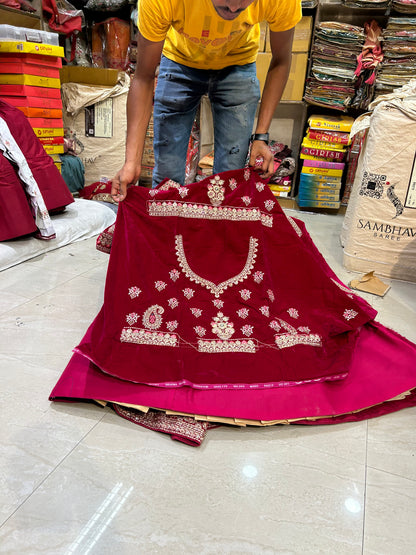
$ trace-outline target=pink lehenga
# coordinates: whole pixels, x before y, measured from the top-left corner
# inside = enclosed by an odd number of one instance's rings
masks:
[[[286,216],[257,172],[248,168],[219,174],[185,187],[166,179],[154,190],[134,186],[119,208],[112,243],[103,305],[51,394],[50,400],[94,400],[110,404],[120,415],[146,427],[168,433],[175,438],[198,446],[213,423],[272,425],[280,423],[325,424],[373,417],[416,404],[416,346],[375,321],[376,312],[337,278],[313,244],[302,222]]]

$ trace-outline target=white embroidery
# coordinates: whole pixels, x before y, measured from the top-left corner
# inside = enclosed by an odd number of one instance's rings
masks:
[[[259,208],[250,208],[227,206],[213,206],[201,203],[197,204],[178,201],[159,201],[156,200],[148,202],[148,212],[150,216],[175,217],[192,218],[214,220],[239,221],[260,221],[265,227],[273,227],[273,216],[262,212]]]
[[[242,308],[236,311],[238,316],[243,319],[246,319],[249,315],[249,309],[245,308]]]
[[[188,188],[184,187],[182,187],[177,191],[179,191],[179,195],[183,198],[187,196],[189,191]]]
[[[270,329],[271,327],[274,331],[278,332],[281,328],[280,324],[275,320],[274,320],[269,323]]]
[[[287,216],[287,218],[289,222],[292,226],[295,231],[299,237],[302,237],[302,232],[300,228],[293,218],[291,216]]]
[[[257,249],[258,241],[255,237],[250,237],[249,244],[249,248],[246,262],[242,271],[237,275],[223,282],[216,284],[196,274],[190,267],[184,251],[182,235],[175,235],[176,253],[180,267],[187,277],[192,281],[207,288],[213,294],[217,297],[224,292],[227,288],[245,280],[250,275],[255,263],[255,260],[257,256]]]
[[[223,186],[224,182],[217,174],[213,179],[210,180],[210,184],[207,186],[208,190],[208,196],[211,203],[214,207],[220,206],[224,199],[225,189]]]
[[[160,280],[155,282],[155,287],[159,292],[166,288],[167,284],[163,281]]]
[[[141,291],[141,289],[136,286],[135,286],[128,288],[128,293],[129,295],[132,299],[137,297],[140,295]]]
[[[231,178],[229,181],[229,186],[233,191],[237,186],[237,182],[235,178]]]
[[[157,329],[161,326],[162,320],[162,314],[164,313],[164,309],[159,305],[152,305],[145,311],[142,318],[142,322],[145,328],[151,329],[153,330]]]
[[[202,352],[211,353],[238,352],[251,353],[256,353],[256,348],[254,340],[242,340],[233,340],[229,341],[213,340],[198,340],[198,351]]]
[[[240,294],[242,298],[242,299],[246,301],[250,299],[251,295],[251,291],[250,291],[247,289],[242,289],[244,290],[240,290]]]
[[[262,192],[264,190],[265,186],[265,184],[261,182],[256,182],[256,187],[259,192]]]
[[[250,179],[250,175],[251,175],[250,169],[246,168],[244,171],[244,178],[246,181]]]
[[[264,204],[267,210],[270,211],[272,210],[275,204],[275,202],[269,199],[265,201]]]
[[[258,271],[257,270],[254,274],[254,281],[259,284],[263,280],[264,274],[264,272]]]
[[[139,317],[139,315],[138,314],[133,312],[134,313],[130,313],[126,316],[126,320],[129,325],[133,325],[134,324],[138,321]]]
[[[178,340],[177,335],[159,331],[152,331],[141,329],[124,328],[121,334],[120,341],[123,342],[141,344],[162,346],[171,347],[176,347],[178,344]]]
[[[150,189],[149,191],[149,195],[152,197],[156,196],[156,195],[158,192],[158,190],[156,189]]]
[[[246,336],[248,337],[252,335],[253,333],[253,326],[249,325],[244,325],[241,329],[242,333]]]
[[[168,300],[168,304],[171,309],[176,308],[178,305],[179,304],[177,299],[175,298],[171,298]]]
[[[216,335],[221,339],[229,339],[234,333],[234,326],[232,322],[229,322],[229,317],[225,316],[222,312],[218,312],[211,322],[212,332]]]
[[[206,332],[205,328],[201,326],[196,326],[195,325],[194,330],[198,336],[202,337],[205,336]]]
[[[190,299],[194,296],[194,290],[190,288],[186,288],[182,290],[185,297],[189,300]]]
[[[268,289],[267,292],[267,294],[271,302],[273,302],[275,300],[275,296],[272,290],[270,289]]]
[[[343,317],[347,320],[349,320],[355,318],[358,314],[359,313],[352,309],[346,309],[343,314]]]
[[[247,207],[251,202],[251,198],[248,196],[245,196],[241,197],[242,200]]]
[[[180,272],[176,269],[174,269],[169,272],[170,279],[175,282],[180,276]]]
[[[260,311],[264,316],[269,317],[270,311],[269,312],[269,307],[265,305],[265,306],[260,307]]]
[[[301,344],[312,346],[322,347],[321,338],[318,334],[313,334],[305,335],[296,333],[294,334],[284,334],[275,336],[275,342],[277,346],[281,349]]]
[[[299,317],[299,313],[297,309],[293,308],[289,308],[287,311],[290,316],[295,319],[297,319]]]
[[[169,331],[172,332],[178,327],[178,322],[175,320],[171,321],[166,322],[166,325]]]
[[[201,309],[197,308],[190,308],[191,311],[193,315],[197,318],[199,318],[201,316],[203,311]]]
[[[309,334],[310,332],[310,328],[306,326],[300,326],[299,328],[298,326],[298,331],[300,332]]]
[[[213,299],[212,301],[215,307],[219,309],[221,309],[223,307],[224,303],[225,302],[219,299]]]

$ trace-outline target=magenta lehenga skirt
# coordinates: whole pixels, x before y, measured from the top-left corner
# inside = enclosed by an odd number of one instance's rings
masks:
[[[416,345],[375,321],[376,312],[361,298],[337,279],[311,240],[302,222],[285,215],[269,189],[254,170],[246,169],[221,173],[185,187],[166,179],[154,190],[133,186],[119,208],[112,241],[103,307],[89,328],[51,394],[52,401],[92,400],[111,405],[118,414],[140,425],[170,434],[174,438],[198,446],[209,428],[219,424],[270,425],[282,423],[325,424],[367,419],[416,404]]]

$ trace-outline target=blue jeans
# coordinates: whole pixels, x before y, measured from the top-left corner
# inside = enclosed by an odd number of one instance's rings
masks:
[[[184,185],[187,149],[192,125],[202,96],[207,94],[211,103],[214,126],[214,173],[240,168],[244,167],[260,93],[255,63],[239,66],[232,66],[219,70],[199,70],[175,63],[162,55],[154,102],[154,143],[155,165],[153,173],[153,187],[157,186],[164,178],[170,178]]]

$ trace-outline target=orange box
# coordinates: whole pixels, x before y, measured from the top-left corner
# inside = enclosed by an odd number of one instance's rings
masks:
[[[19,108],[30,107],[45,109],[56,109],[62,112],[62,102],[61,98],[48,98],[37,96],[6,96],[2,95],[1,98],[5,101],[14,106]],[[42,88],[42,92],[46,91]]]
[[[23,112],[28,118],[60,118],[62,124],[62,110],[58,109],[53,109],[38,107],[34,107],[16,106],[19,110]]]
[[[62,118],[51,119],[47,118],[28,118],[28,120],[32,128],[62,128],[63,126],[63,122]]]

